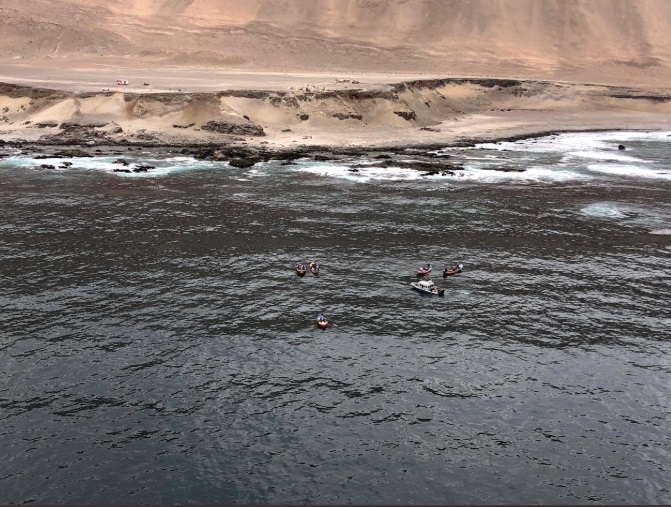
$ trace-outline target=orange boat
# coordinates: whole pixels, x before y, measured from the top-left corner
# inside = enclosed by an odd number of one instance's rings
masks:
[[[446,267],[443,273],[443,277],[445,278],[452,275],[457,274],[462,272],[463,268],[463,264],[460,264],[456,266],[452,266],[448,268]]]
[[[430,264],[426,264],[428,265],[425,267],[421,267],[417,269],[417,276],[423,276],[429,274],[432,270],[432,268]]]

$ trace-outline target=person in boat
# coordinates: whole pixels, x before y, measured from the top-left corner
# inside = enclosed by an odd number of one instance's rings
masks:
[[[326,321],[327,320],[325,316],[323,314],[319,314],[317,320],[320,322]]]

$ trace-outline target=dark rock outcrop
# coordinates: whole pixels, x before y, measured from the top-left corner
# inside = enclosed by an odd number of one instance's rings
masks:
[[[145,173],[149,170],[151,169],[155,169],[155,166],[147,165],[138,165],[131,170],[135,173]]]
[[[610,95],[612,98],[623,99],[647,100],[652,102],[659,103],[663,103],[667,102],[671,100],[671,96],[661,95],[643,95],[631,93],[632,94],[614,94]]]
[[[506,79],[496,79],[450,78],[442,79],[431,79],[411,81],[404,82],[393,85],[391,90],[397,93],[409,90],[418,89],[434,89],[443,87],[450,84],[472,84],[486,88],[492,88],[496,87],[503,88],[509,88],[521,85],[522,81]]]
[[[229,158],[226,153],[225,153],[220,150],[217,150],[209,156],[210,159],[214,161],[225,161]]]
[[[63,150],[56,152],[53,156],[57,158],[65,158],[86,157],[90,158],[94,156],[84,150],[78,149],[71,149],[69,150]]]
[[[394,115],[395,114],[403,118],[408,121],[416,119],[416,115],[415,111],[394,111]]]
[[[454,164],[446,162],[407,161],[384,160],[373,164],[360,164],[349,166],[352,168],[360,169],[365,168],[387,168],[391,167],[412,169],[426,172],[426,175],[440,174],[446,172],[458,170],[462,170],[463,166],[459,164]]]
[[[67,121],[60,124],[60,128],[65,130],[74,129],[84,129],[99,128],[107,126],[109,122],[99,121],[101,122],[92,122],[80,123],[73,121]]]
[[[39,122],[34,125],[35,127],[40,128],[54,128],[59,126],[58,122],[54,121],[42,121],[44,122]]]
[[[353,113],[333,113],[332,116],[340,120],[352,119],[357,120],[362,120],[362,115]]]
[[[245,159],[234,158],[229,161],[229,165],[233,167],[244,168],[246,168],[254,166],[256,162],[255,160],[247,158]]]
[[[527,169],[523,168],[506,166],[491,166],[489,167],[482,167],[481,170],[485,170],[502,172],[511,173],[520,173],[525,171]]]
[[[229,122],[222,120],[211,120],[202,125],[200,129],[208,131],[231,135],[256,136],[264,136],[266,135],[262,127],[251,123],[245,124],[246,123],[241,124]]]

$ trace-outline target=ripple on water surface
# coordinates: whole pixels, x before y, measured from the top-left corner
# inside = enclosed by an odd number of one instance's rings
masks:
[[[343,179],[343,167],[302,161],[298,167],[267,164],[251,170],[205,166],[130,179],[91,167],[84,171],[33,171],[0,159],[1,189],[0,356],[0,441],[4,459],[0,467],[0,500],[6,502],[229,503],[668,503],[669,438],[669,313],[671,189],[665,180],[589,173],[595,158],[574,155],[595,149],[609,153],[619,133],[586,141],[575,138],[486,146],[472,155],[511,158],[548,172],[536,181],[509,178],[493,183],[477,180],[475,161],[461,177],[408,178],[360,176],[359,185]],[[627,157],[637,157],[648,168],[665,159],[661,139],[623,136]],[[417,265],[432,262],[434,283],[446,289],[445,298],[425,297],[411,290]],[[322,267],[319,276],[296,277],[294,264],[318,259]],[[192,162],[148,152],[152,163],[185,167]],[[465,272],[443,279],[442,267],[461,261]],[[322,332],[314,324],[321,311],[336,325]],[[582,176],[552,184],[552,171]],[[610,160],[597,163],[630,164],[631,160]]]

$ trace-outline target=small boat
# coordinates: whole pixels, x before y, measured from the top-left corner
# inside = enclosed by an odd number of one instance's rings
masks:
[[[325,329],[328,327],[329,323],[325,316],[323,314],[319,314],[317,320],[317,324],[321,329]]]
[[[307,270],[305,265],[303,264],[296,264],[296,272],[298,276],[303,276],[305,275]]]
[[[445,278],[452,275],[457,274],[462,272],[463,268],[463,264],[460,264],[456,266],[447,267],[444,269],[443,276]]]
[[[429,274],[432,270],[432,268],[430,264],[429,264],[425,267],[419,267],[417,270],[417,276],[423,276]]]
[[[313,275],[317,276],[319,273],[319,265],[316,261],[312,261],[309,266],[311,271]]]
[[[435,285],[433,281],[429,280],[419,280],[421,281],[411,283],[412,288],[422,293],[425,293],[433,295],[444,296],[445,289],[440,289]]]

